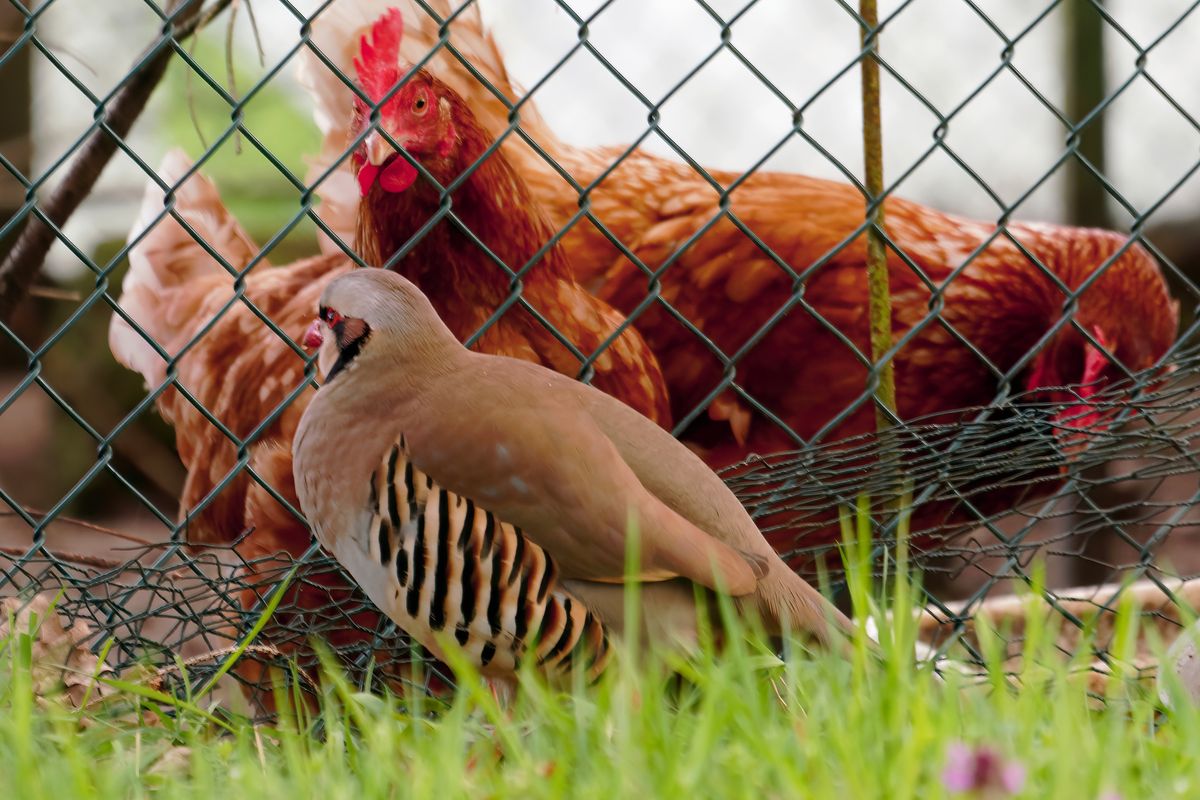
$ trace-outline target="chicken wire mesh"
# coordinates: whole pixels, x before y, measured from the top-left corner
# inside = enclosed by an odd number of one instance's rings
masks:
[[[1200,6],[1190,3],[1149,40],[1133,36],[1100,2],[1049,2],[1014,32],[995,23],[978,3],[962,2],[995,31],[1001,55],[974,92],[949,109],[927,100],[874,46],[914,3],[892,3],[875,30],[863,26],[858,8],[837,3],[861,30],[859,51],[810,97],[792,98],[739,50],[732,35],[755,1],[725,13],[698,1],[717,35],[705,57],[657,98],[641,91],[588,36],[611,2],[583,14],[564,1],[556,5],[578,29],[578,42],[524,93],[509,93],[454,35],[477,20],[477,4],[397,3],[426,23],[431,43],[385,98],[362,96],[359,81],[314,41],[324,16],[336,13],[336,0],[306,11],[279,0],[302,34],[288,53],[239,94],[197,60],[187,37],[242,5],[220,0],[146,4],[162,21],[162,32],[110,94],[93,94],[58,49],[39,35],[39,20],[58,0],[28,8],[13,0],[0,74],[15,75],[34,52],[74,85],[97,111],[92,126],[39,172],[7,142],[0,147],[0,164],[20,189],[0,241],[15,242],[0,273],[0,325],[19,373],[0,403],[0,419],[32,393],[44,394],[91,449],[81,475],[44,510],[35,511],[4,485],[3,595],[61,588],[64,613],[90,622],[115,669],[147,661],[200,686],[253,628],[280,577],[292,574],[287,595],[233,675],[260,692],[270,668],[307,682],[316,664],[309,639],[327,641],[358,679],[431,688],[448,683],[446,670],[424,660],[314,544],[264,552],[252,538],[261,527],[239,518],[223,541],[200,530],[224,495],[263,491],[288,515],[300,516],[292,499],[257,465],[255,447],[289,435],[279,427],[319,375],[289,330],[251,286],[257,274],[286,269],[266,263],[302,225],[313,225],[336,249],[364,267],[352,237],[330,222],[322,193],[373,129],[354,131],[338,154],[306,178],[283,162],[247,121],[247,108],[303,54],[311,54],[359,98],[382,107],[417,69],[458,65],[503,109],[504,124],[474,163],[441,192],[445,198],[506,147],[524,146],[564,184],[575,204],[526,263],[507,263],[444,202],[413,238],[384,260],[397,269],[435,225],[453,228],[487,256],[508,287],[468,341],[474,344],[506,315],[530,314],[576,359],[579,376],[588,381],[620,332],[662,314],[701,347],[712,381],[672,408],[674,431],[701,449],[714,443],[696,429],[748,417],[777,451],[711,460],[795,568],[838,589],[838,511],[870,498],[881,561],[897,542],[897,504],[910,509],[916,562],[929,593],[926,640],[944,650],[961,642],[972,655],[972,617],[1016,585],[1034,585],[1033,564],[1048,564],[1046,602],[1072,630],[1115,607],[1124,591],[1136,591],[1147,613],[1169,626],[1184,618],[1196,565],[1189,549],[1198,491],[1194,436],[1198,355],[1193,350],[1195,282],[1146,232],[1154,213],[1194,174],[1196,161],[1154,203],[1136,207],[1107,179],[1086,136],[1134,83],[1152,86],[1197,133],[1200,125],[1146,68],[1148,56]],[[883,201],[929,158],[948,157],[986,193],[989,183],[948,142],[947,131],[1000,77],[1015,78],[1061,125],[1065,143],[1057,159],[1020,197],[1008,202],[991,193],[999,212],[971,247],[949,253],[949,273],[931,277],[901,213],[881,228],[894,278],[904,270],[923,291],[915,305],[893,297],[902,322],[883,360],[873,360],[863,338],[824,312],[811,286],[857,251]],[[805,124],[827,89],[869,59],[877,61],[889,90],[914,96],[937,120],[928,148],[876,198]],[[750,168],[735,175],[706,169],[659,125],[662,107],[716,56],[736,58],[791,113],[792,125]],[[862,201],[855,222],[803,263],[792,262],[736,203],[775,152],[797,138],[827,157]],[[530,133],[539,88],[578,55],[593,58],[646,110],[646,132],[627,146],[600,151],[603,163],[582,182],[549,143]],[[300,202],[264,245],[237,261],[181,210],[185,186],[218,149],[235,142],[267,159]],[[162,343],[122,303],[120,273],[155,225],[175,222],[228,277],[228,293],[204,311],[184,342]],[[627,319],[589,353],[558,329],[526,291],[541,258],[583,229],[631,266],[638,292],[616,304]],[[603,184],[619,179],[653,136],[713,194],[711,208],[652,260],[640,242],[626,241],[599,207]],[[1012,223],[1026,197],[1068,166],[1079,170],[1129,215],[1128,237],[1097,253],[1068,251],[1067,261],[1092,259],[1092,273],[1068,285],[1029,242],[1035,232]],[[1054,288],[1054,317],[1001,363],[969,336],[948,310],[948,292],[999,247],[1025,263]],[[1134,70],[1079,111],[1067,113],[1015,65],[1014,50],[1055,12],[1065,10],[1135,49]],[[682,311],[670,279],[721,230],[744,238],[787,286],[784,302],[755,310],[724,309],[750,323],[734,348]],[[800,429],[743,377],[777,330],[800,316],[834,339],[860,388]],[[1184,322],[1171,345],[1135,370],[1108,334],[1081,320],[1085,294],[1140,247],[1152,255],[1183,307]],[[229,116],[192,168],[162,176],[128,141],[141,107],[169,61],[176,61],[219,98]],[[294,379],[271,382],[251,419],[230,421],[180,374],[180,365],[238,313],[250,339],[263,337],[292,359]],[[900,408],[889,431],[863,433],[854,420],[874,414],[881,365],[908,357],[931,332],[973,356],[989,393],[959,406]],[[103,411],[102,386],[63,386],[48,365],[96,312],[117,315],[159,361],[160,376],[126,409]],[[86,209],[107,146],[137,166],[160,195],[146,227],[103,258],[78,248],[62,229],[75,206]],[[129,455],[129,438],[141,435],[168,396],[201,422],[229,454],[190,506],[174,511],[182,490],[155,483],[156,467]],[[50,242],[61,242],[91,273],[84,296],[53,302],[26,294]],[[68,517],[96,487],[131,500],[157,523],[158,536],[135,536]],[[1028,377],[1066,332],[1107,357],[1105,372],[1055,374],[1066,386],[1051,393]],[[657,354],[668,374],[675,346],[668,337]],[[1140,325],[1133,305],[1114,309]],[[818,396],[828,387],[817,384],[796,391]],[[437,179],[414,159],[423,181]]]

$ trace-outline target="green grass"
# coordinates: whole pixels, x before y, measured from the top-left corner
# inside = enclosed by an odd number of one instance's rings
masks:
[[[999,647],[986,646],[994,665],[982,681],[948,671],[943,681],[911,657],[916,627],[876,615],[882,627],[882,659],[874,658],[862,638],[849,657],[791,651],[782,662],[740,640],[718,656],[708,652],[674,665],[684,680],[668,680],[662,665],[633,666],[628,652],[596,687],[554,692],[527,674],[513,707],[501,712],[481,682],[466,677],[457,696],[445,704],[418,698],[406,708],[394,699],[364,694],[333,674],[325,681],[320,715],[290,713],[270,727],[216,717],[192,703],[156,704],[152,693],[131,683],[86,714],[37,697],[31,687],[30,636],[20,635],[0,646],[0,775],[5,797],[325,798],[462,797],[712,797],[921,798],[1006,796],[952,794],[942,783],[947,751],[956,743],[983,745],[1022,765],[1026,775],[1021,797],[1078,800],[1117,796],[1125,798],[1195,797],[1200,789],[1200,716],[1191,708],[1159,718],[1152,687],[1119,678],[1110,681],[1106,702],[1101,703],[1071,671],[1081,665],[1055,656],[1051,627],[1034,624],[1027,632],[1024,666],[1011,676],[1000,667]],[[1133,647],[1137,612],[1122,606],[1114,650],[1119,657]],[[912,586],[900,581],[890,600],[911,606]],[[859,604],[872,604],[861,584],[856,594]],[[982,642],[999,642],[1001,633],[983,633]],[[159,724],[144,724],[151,709]]]

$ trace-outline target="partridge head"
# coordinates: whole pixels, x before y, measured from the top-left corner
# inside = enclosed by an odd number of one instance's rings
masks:
[[[584,384],[529,362],[471,352],[461,346],[414,284],[393,272],[363,268],[329,284],[306,342],[331,350],[325,383],[308,409],[295,439],[295,478],[301,504],[317,535],[388,615],[437,654],[440,634],[453,635],[487,672],[511,669],[530,648],[538,648],[539,663],[554,649],[549,666],[562,666],[586,650],[590,669],[602,664],[609,631],[620,631],[620,586],[627,578],[626,557],[631,531],[636,531],[647,629],[684,642],[695,637],[696,596],[729,595],[737,608],[757,615],[772,634],[794,629],[827,643],[847,619],[781,561],[721,479],[670,434],[620,402]]]

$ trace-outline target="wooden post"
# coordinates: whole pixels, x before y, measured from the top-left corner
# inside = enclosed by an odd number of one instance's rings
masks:
[[[1064,17],[1066,74],[1066,117],[1076,125],[1101,104],[1106,96],[1104,33],[1106,25],[1097,5],[1103,5],[1103,0],[1066,0]],[[1067,222],[1071,224],[1101,227],[1111,227],[1107,195],[1100,183],[1083,164],[1072,158],[1067,167],[1066,210]],[[1079,135],[1077,152],[1103,173],[1105,167],[1106,155],[1105,115],[1099,114]]]
[[[24,30],[25,16],[14,4],[3,1],[0,5],[0,52],[9,56],[0,73],[0,120],[0,152],[27,180],[31,175],[33,150],[31,97],[32,93],[32,48],[28,45],[12,51]],[[24,203],[26,194],[26,187],[6,169],[0,168],[0,226],[8,224]],[[0,369],[25,369],[26,363],[19,350],[0,337]],[[19,223],[5,236],[0,238],[0,263],[4,262],[24,225]],[[26,334],[36,315],[30,310],[11,319],[10,324],[20,337]]]
[[[869,299],[871,358],[879,372],[876,409],[877,430],[881,432],[892,426],[892,415],[896,413],[894,362],[880,363],[892,345],[891,303],[884,231],[884,210],[881,198],[884,192],[879,66],[875,58],[878,47],[877,29],[878,23],[876,0],[860,0],[860,13],[863,23],[861,40],[865,53],[861,62],[865,188],[867,193],[867,275]]]
[[[10,55],[0,74],[0,108],[5,109],[0,115],[0,151],[26,178],[30,175],[32,163],[31,106],[31,47],[27,45]],[[0,168],[0,225],[6,224],[25,201],[25,187],[6,170]],[[1,3],[0,8],[0,53],[6,53],[13,47],[24,31],[25,16],[12,3]],[[0,261],[10,248],[16,236],[14,232],[0,241]]]

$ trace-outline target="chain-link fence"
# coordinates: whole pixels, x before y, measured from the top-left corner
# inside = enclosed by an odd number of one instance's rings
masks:
[[[1107,176],[1104,120],[1133,91],[1153,92],[1197,135],[1192,99],[1174,96],[1149,64],[1189,23],[1199,2],[1171,11],[1152,33],[1090,0],[1028,4],[1026,17],[955,2],[990,33],[999,54],[964,98],[937,102],[888,57],[889,36],[916,13],[912,0],[884,7],[875,28],[847,3],[814,4],[838,9],[852,54],[799,94],[739,46],[739,31],[772,18],[756,4],[679,3],[700,16],[706,44],[678,78],[641,88],[594,39],[616,8],[566,3],[515,12],[520,25],[567,24],[575,40],[520,88],[476,3],[335,0],[304,9],[285,0],[144,2],[162,31],[106,94],[76,76],[69,45],[40,32],[59,0],[28,7],[11,0],[0,77],[13,116],[0,148],[6,183],[0,302],[5,383],[0,415],[12,454],[0,485],[2,593],[64,588],[66,612],[92,621],[115,666],[182,658],[201,679],[252,630],[281,575],[300,565],[282,602],[235,672],[251,685],[287,655],[299,655],[302,681],[314,664],[308,637],[327,640],[351,669],[385,683],[446,681],[436,665],[413,665],[407,644],[309,539],[291,486],[290,439],[319,375],[298,342],[326,282],[354,266],[388,266],[415,280],[457,335],[478,349],[526,357],[592,382],[668,426],[723,475],[795,568],[838,587],[839,511],[870,499],[882,560],[895,541],[903,505],[929,597],[928,641],[970,643],[971,615],[1047,564],[1050,603],[1075,630],[1115,604],[1130,579],[1149,613],[1176,622],[1175,600],[1190,597],[1196,513],[1194,297],[1190,236],[1154,223],[1200,165],[1193,153],[1163,190],[1143,203]],[[787,122],[737,172],[706,168],[662,118],[711,63],[732,63],[759,86]],[[1001,81],[1014,81],[1057,125],[1057,143],[1044,171],[1002,197],[950,136]],[[582,59],[615,81],[646,121],[630,143],[588,150],[562,139],[539,104],[555,77]],[[813,129],[824,101],[865,63],[877,66],[884,96],[918,104],[933,121],[932,135],[895,169],[879,159],[895,130],[868,78],[853,110],[867,120],[857,162]],[[95,112],[76,140],[32,160],[31,73],[64,77]],[[140,208],[129,205],[126,242],[80,247],[67,220],[107,210],[99,174],[113,155],[146,186]],[[995,204],[985,221],[965,220],[899,198],[915,176],[934,161],[948,165]],[[445,151],[422,155],[419,137],[400,137],[388,108],[429,73],[455,127]],[[378,187],[359,187],[354,176],[375,147],[398,151],[375,166],[415,172],[414,205],[379,224]],[[1053,23],[1062,31],[1063,85],[1049,91],[1019,57]],[[1033,196],[1058,180],[1067,220],[1123,228],[1123,233],[1019,221]],[[254,36],[276,45],[249,82],[234,63],[238,13]],[[153,141],[156,153],[176,145],[168,123],[186,114],[201,145],[194,160],[172,151],[157,166],[135,143]],[[827,161],[836,181],[770,169],[797,142]],[[404,26],[394,54],[371,26],[391,4],[402,8]],[[222,173],[230,185],[274,184],[274,205],[255,194],[222,200]],[[47,278],[56,251],[87,269],[82,279]],[[1133,53],[1116,81],[1104,52],[1114,39]],[[223,24],[224,47],[206,55],[199,31]],[[364,33],[392,71],[372,71],[361,43]],[[177,105],[144,111],[162,80]],[[299,87],[286,104],[270,94],[299,71]],[[234,149],[259,170],[219,167]],[[297,102],[322,135],[297,132]],[[883,368],[895,368],[894,400]]]

